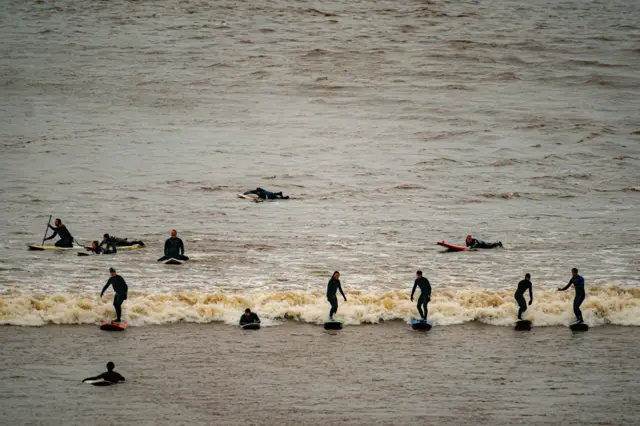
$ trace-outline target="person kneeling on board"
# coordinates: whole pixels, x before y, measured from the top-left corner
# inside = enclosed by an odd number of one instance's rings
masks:
[[[572,277],[569,282],[566,286],[562,288],[558,288],[557,291],[564,291],[573,285],[575,290],[575,296],[573,304],[573,309],[577,319],[576,323],[581,324],[584,322],[580,306],[586,298],[585,291],[584,278],[578,274],[578,269],[573,267],[572,272]]]
[[[44,238],[43,241],[50,240],[58,236],[61,238],[55,244],[56,247],[73,247],[73,243],[74,239],[67,228],[58,217],[54,220],[55,227],[48,223],[48,227],[55,232],[48,238]]]
[[[260,324],[260,320],[256,313],[252,312],[249,308],[246,308],[244,313],[241,317],[239,322],[240,326],[242,326],[255,323]]]
[[[493,243],[487,243],[483,241],[473,238],[472,235],[467,235],[465,243],[468,248],[473,249],[490,249],[498,247],[504,247],[500,241]]]
[[[431,288],[430,283],[427,279],[423,277],[422,271],[418,270],[416,273],[416,279],[413,286],[410,299],[413,303],[414,298],[414,294],[418,286],[421,291],[421,293],[418,299],[417,306],[418,311],[423,321],[426,321],[428,312],[428,306],[427,306],[430,301],[431,293]]]
[[[347,299],[341,287],[341,284],[339,279],[340,275],[339,271],[335,271],[332,276],[328,283],[327,292],[327,298],[331,306],[329,317],[329,321],[334,321],[333,315],[337,313],[338,308],[337,291],[339,290],[346,303]]]
[[[529,295],[530,299],[528,305],[531,305],[533,300],[532,285],[530,279],[531,277],[529,273],[526,272],[525,279],[519,282],[514,297],[517,302],[519,306],[518,316],[518,320],[523,320],[522,315],[527,309],[526,301],[524,297],[524,293],[529,289]]]
[[[121,322],[121,306],[123,302],[127,299],[128,287],[125,281],[122,277],[117,274],[114,268],[108,268],[111,276],[103,288],[100,296],[101,298],[110,285],[112,285],[115,293],[113,304],[116,312],[117,318],[114,322]]]
[[[166,240],[164,248],[164,256],[158,259],[158,261],[163,261],[171,258],[186,261],[190,259],[184,255],[184,245],[182,240],[177,237],[177,231],[172,229],[170,238]]]
[[[115,364],[111,361],[106,364],[108,371],[101,374],[97,376],[84,379],[83,382],[102,379],[102,380],[113,383],[116,383],[120,381],[125,381],[124,377],[118,373],[114,371]]]
[[[272,199],[288,199],[291,197],[287,196],[283,196],[283,192],[279,192],[275,193],[271,192],[259,187],[255,189],[257,190],[248,191],[243,194],[246,195],[253,194],[258,196],[259,198],[267,200]]]

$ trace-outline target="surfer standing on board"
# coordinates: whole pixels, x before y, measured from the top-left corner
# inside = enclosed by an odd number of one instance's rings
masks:
[[[575,290],[575,296],[573,304],[573,309],[577,319],[576,323],[580,324],[584,322],[581,310],[579,309],[585,298],[584,278],[578,274],[578,269],[573,267],[572,272],[572,277],[569,282],[566,286],[562,288],[558,288],[557,291],[564,291],[573,285]]]
[[[164,248],[164,256],[158,259],[158,261],[163,261],[171,258],[179,260],[187,261],[190,259],[184,255],[184,245],[182,240],[177,237],[177,231],[172,229],[170,238],[166,240]]]
[[[471,235],[467,235],[465,243],[469,249],[490,249],[498,247],[504,247],[500,241],[493,243],[487,243],[483,241],[475,239]]]
[[[43,239],[43,241],[50,240],[58,236],[61,238],[55,244],[56,247],[73,247],[73,243],[74,239],[67,228],[62,222],[60,218],[56,218],[54,222],[55,226],[48,224],[48,227],[55,232],[49,237]]]
[[[97,376],[84,379],[83,383],[87,381],[93,380],[97,380],[102,379],[108,382],[115,383],[121,381],[125,381],[124,377],[118,373],[114,371],[115,365],[112,361],[107,363],[107,369],[108,371]]]
[[[418,286],[421,291],[421,293],[418,299],[417,306],[418,311],[423,321],[426,321],[428,312],[428,308],[427,306],[430,301],[431,293],[431,288],[430,283],[428,279],[424,278],[421,270],[416,271],[416,279],[413,286],[410,299],[413,303],[414,294]]]
[[[245,192],[244,191],[244,195],[254,194],[255,195],[262,199],[289,199],[289,196],[283,196],[283,192],[279,192],[275,193],[271,192],[259,187],[254,190]]]
[[[341,284],[339,279],[340,275],[339,271],[335,271],[332,276],[328,283],[327,292],[327,298],[331,306],[329,317],[329,321],[334,321],[333,315],[337,312],[338,308],[337,291],[339,290],[344,299],[346,303],[347,299],[341,287]]]
[[[526,299],[525,301],[524,294],[528,288],[530,299],[528,304],[531,305],[533,298],[532,288],[532,284],[530,280],[531,276],[528,272],[525,276],[525,279],[519,282],[514,297],[517,302],[519,306],[518,316],[518,320],[522,320],[522,315],[527,309]]]
[[[112,285],[115,293],[113,304],[117,315],[117,319],[113,322],[121,322],[121,306],[123,302],[127,299],[128,287],[125,281],[122,277],[117,274],[114,268],[108,268],[111,276],[103,288],[100,296],[101,298],[110,285]]]

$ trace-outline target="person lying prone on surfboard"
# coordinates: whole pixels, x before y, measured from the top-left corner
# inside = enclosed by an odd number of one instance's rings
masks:
[[[262,199],[288,199],[291,197],[287,196],[283,196],[283,192],[279,192],[275,193],[271,192],[259,187],[254,190],[244,192],[244,195],[254,194],[255,195]]]
[[[101,374],[97,376],[84,379],[83,383],[87,381],[103,379],[104,380],[112,383],[116,383],[120,381],[125,381],[124,377],[118,373],[114,371],[115,364],[111,361],[107,363],[107,369],[108,371]]]
[[[498,247],[504,247],[500,241],[493,243],[487,243],[483,241],[475,239],[471,235],[467,235],[465,243],[468,248],[473,249],[490,249]]]

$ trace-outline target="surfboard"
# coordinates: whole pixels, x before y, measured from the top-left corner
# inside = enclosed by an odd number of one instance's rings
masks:
[[[447,243],[445,241],[441,241],[436,244],[446,248],[447,248],[447,251],[452,252],[464,251],[468,250],[468,248],[463,246],[459,246]]]
[[[264,200],[260,198],[255,194],[248,194],[238,193],[237,196],[239,198],[250,200],[256,202],[260,202],[264,201]]]
[[[249,324],[240,325],[240,327],[244,330],[259,330],[261,327],[260,323],[247,323]]]
[[[531,321],[525,320],[520,320],[516,322],[515,327],[516,330],[530,330],[532,325]]]
[[[101,331],[102,330],[109,331],[124,331],[127,327],[127,323],[125,322],[118,323],[110,321],[104,321],[100,326]]]
[[[324,329],[327,330],[341,330],[343,326],[343,323],[338,321],[329,321],[324,323]]]
[[[86,248],[81,246],[65,247],[59,247],[51,245],[50,245],[27,244],[28,250],[41,251],[49,250],[54,251],[81,250]]]
[[[123,250],[138,249],[145,248],[145,246],[144,245],[134,244],[136,245],[122,246],[116,246],[116,250],[119,251]],[[87,250],[91,250],[91,247],[83,247]]]
[[[420,319],[412,319],[411,324],[412,329],[417,330],[422,330],[427,331],[431,329],[432,327],[432,322],[430,322]]]
[[[101,379],[97,379],[99,380],[91,380],[85,381],[82,383],[90,384],[96,386],[109,386],[113,384],[115,384],[114,383]]]
[[[179,260],[174,258],[170,258],[162,262],[165,264],[168,265],[181,265],[186,261]]]
[[[569,325],[569,328],[573,331],[586,331],[590,328],[589,327],[586,323],[573,323]]]

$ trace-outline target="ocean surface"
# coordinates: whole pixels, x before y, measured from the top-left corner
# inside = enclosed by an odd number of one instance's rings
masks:
[[[84,424],[38,399],[58,390],[76,400],[76,382],[56,383],[56,360],[75,367],[61,375],[76,380],[102,371],[100,353],[132,362],[131,346],[141,355],[204,335],[229,339],[224,349],[239,355],[257,345],[278,353],[283,364],[313,369],[318,358],[287,351],[296,342],[340,354],[344,378],[315,376],[305,385],[328,398],[364,360],[355,356],[359,339],[386,360],[400,360],[417,344],[437,344],[441,370],[453,388],[437,399],[463,398],[476,364],[489,378],[500,368],[481,358],[515,344],[511,327],[518,311],[512,296],[517,282],[530,272],[534,286],[534,302],[525,315],[535,324],[533,333],[517,336],[518,350],[506,351],[500,362],[534,368],[538,375],[520,377],[486,406],[504,411],[544,388],[547,396],[586,398],[580,406],[541,405],[549,417],[524,417],[530,424],[629,424],[640,421],[636,407],[627,418],[629,400],[613,398],[606,407],[594,402],[607,386],[637,396],[640,366],[640,5],[635,0],[532,1],[209,1],[197,0],[31,1],[5,0],[0,15],[0,322],[3,336],[0,390],[11,392],[11,403],[0,403],[0,412],[14,424]],[[388,401],[387,411],[351,401],[337,410],[359,407],[357,414],[329,417],[326,405],[303,408],[294,400],[266,399],[261,406],[278,416],[248,418],[232,410],[216,418],[184,417],[187,423],[323,424],[328,423],[407,424],[422,420],[450,424],[514,424],[513,416],[483,417],[469,406],[468,417],[445,410],[432,419],[404,409],[401,401],[422,404],[413,387],[398,392],[382,384],[335,396],[336,404],[360,390],[364,398],[372,388]],[[144,241],[147,248],[105,256],[78,257],[76,252],[30,252],[25,244],[41,244],[49,214],[61,218],[81,244],[100,239],[103,233]],[[129,330],[115,338],[89,326],[113,315],[112,292],[98,298],[112,266],[126,279],[131,292],[123,307]],[[422,269],[434,288],[428,314],[444,340],[410,333],[404,323],[418,314],[408,295],[417,269]],[[337,313],[347,327],[328,341],[318,325],[327,319],[326,284],[334,270],[338,270],[348,298]],[[588,295],[582,309],[591,331],[574,339],[566,326],[572,319],[573,290],[558,294],[554,289],[567,283],[575,266],[585,278]],[[181,357],[208,365],[206,340],[171,357],[150,357],[148,367],[159,373],[184,368]],[[545,387],[544,376],[562,377],[564,367],[576,373],[605,367],[596,357],[620,357],[619,377],[596,371],[567,387]],[[172,228],[177,230],[194,262],[177,267],[155,263]],[[437,241],[463,244],[467,233],[486,241],[503,241],[504,249],[445,254]],[[246,306],[258,312],[269,327],[243,338],[233,326]],[[429,367],[388,364],[384,374],[422,381],[429,396]],[[24,389],[8,378],[22,375],[24,361],[35,369],[53,368],[49,380]],[[292,196],[290,200],[256,203],[237,198],[236,194],[259,186]],[[132,416],[147,424],[180,424],[141,403]],[[460,355],[460,343],[485,339],[471,360],[445,362]],[[267,382],[308,395],[288,375],[277,374]],[[210,383],[228,382],[242,373],[219,365]],[[64,350],[75,338],[91,346],[65,361]],[[109,410],[97,401],[99,415],[110,425]],[[49,351],[59,355],[51,364],[39,356]],[[196,392],[183,409],[202,403]],[[41,409],[51,421],[28,415]],[[33,395],[32,402],[19,402],[20,395]],[[565,365],[589,358],[584,367]],[[609,382],[624,376],[635,381]]]

